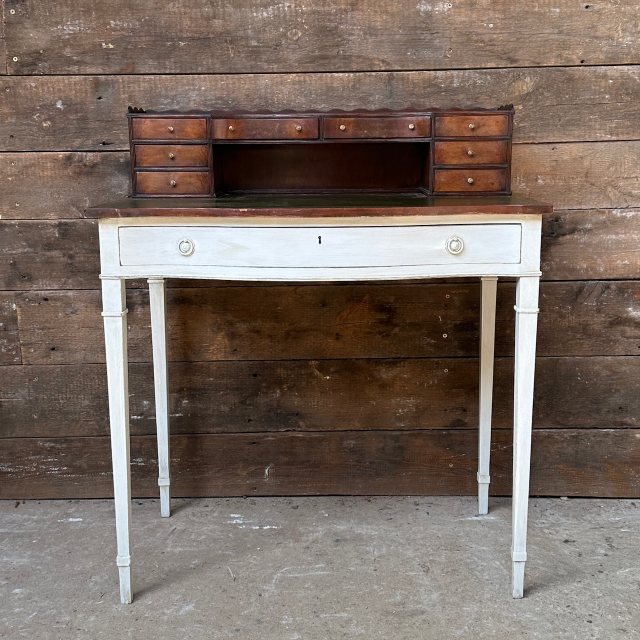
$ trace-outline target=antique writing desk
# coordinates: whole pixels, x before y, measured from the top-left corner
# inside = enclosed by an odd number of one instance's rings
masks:
[[[473,276],[481,278],[480,392],[478,484],[479,514],[487,514],[488,498],[496,288],[498,276],[517,279],[516,297],[513,480],[512,597],[523,596],[534,370],[540,263],[541,216],[552,207],[510,196],[511,108],[492,110],[277,114],[148,113],[135,109],[130,115],[132,198],[86,211],[88,217],[99,218],[102,284],[120,588],[122,603],[131,602],[129,414],[125,279],[146,277],[149,283],[154,366],[161,515],[170,516],[165,279],[180,278],[300,282],[390,280]]]

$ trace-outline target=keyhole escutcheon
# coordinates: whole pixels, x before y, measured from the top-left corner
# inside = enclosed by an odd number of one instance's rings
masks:
[[[322,244],[322,240],[321,236],[318,236],[318,242],[320,246]]]

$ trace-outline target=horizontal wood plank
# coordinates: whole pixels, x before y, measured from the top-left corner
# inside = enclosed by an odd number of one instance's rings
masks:
[[[638,177],[638,158],[640,154],[640,141],[627,142],[527,145],[514,145],[512,160],[512,189],[516,193],[551,202],[558,209],[604,208],[630,208],[640,206],[640,181]]]
[[[469,430],[456,431],[300,433],[173,436],[171,443],[172,495],[178,496],[289,495],[344,494],[350,495],[457,494],[476,494],[477,432]],[[531,495],[640,497],[640,432],[636,430],[567,430],[535,430],[533,440]],[[0,450],[0,499],[100,498],[112,496],[109,438],[7,439]],[[156,445],[154,436],[132,437],[132,488],[135,497],[157,496]],[[511,455],[511,433],[506,430],[495,430],[492,448],[491,492],[498,495],[510,495]]]
[[[21,352],[16,301],[16,297],[13,293],[5,292],[0,292],[0,366],[21,364]],[[0,382],[0,388],[4,385]]]
[[[156,73],[242,73],[257,72],[494,67],[634,63],[640,60],[636,6],[632,0],[591,4],[562,0],[552,3],[515,3],[508,0],[495,0],[489,4],[472,0],[451,3],[404,0],[383,4],[369,0],[316,2],[303,0],[294,3],[258,4],[249,0],[237,0],[232,4],[192,0],[177,5],[169,0],[142,0],[104,4],[67,0],[45,3],[34,0],[6,0],[5,5],[15,10],[15,14],[5,14],[11,74]]]
[[[426,357],[467,356],[477,354],[479,285],[472,283],[450,283],[272,286],[228,286],[169,290],[169,359],[181,361]],[[625,281],[588,282],[544,282],[541,287],[538,354],[542,356],[640,355],[640,282]],[[30,364],[95,363],[104,361],[99,292],[95,291],[53,291],[16,294],[23,362]],[[148,296],[145,290],[128,291],[129,355],[132,362],[149,361],[150,353]],[[514,284],[499,284],[496,355],[511,355],[513,350],[513,324]]]
[[[34,76],[26,83],[24,78],[8,76],[0,78],[0,151],[60,150],[128,150],[127,106],[132,105],[153,109],[303,110],[406,108],[444,107],[494,107],[507,103],[515,104],[514,141],[522,143],[597,141],[638,139],[639,103],[636,99],[640,70],[637,66],[609,66],[611,67],[427,71],[399,73],[331,73],[264,75],[112,76]]]
[[[618,142],[524,145],[515,145],[513,153],[513,189],[516,194],[529,196],[540,201],[552,203],[557,210],[572,209],[580,210],[640,208],[640,183],[637,179],[637,159],[640,155],[640,142]],[[120,199],[129,193],[129,156],[127,152],[105,153],[43,153],[0,153],[0,169],[6,177],[4,196],[0,202],[0,216],[4,219],[57,219],[80,218],[85,208]],[[23,179],[26,175],[36,178],[40,187],[34,190],[32,181]],[[633,240],[633,220],[627,226]],[[588,226],[583,233],[588,234]]]
[[[640,209],[636,208],[629,209],[559,210],[543,218],[542,253],[541,257],[543,278],[548,280],[591,279],[640,279]]]
[[[475,358],[446,359],[285,361],[171,363],[169,370],[169,412],[171,434],[300,431],[459,429],[478,428],[478,363]],[[108,435],[106,376],[104,365],[48,365],[4,368],[0,399],[0,437],[55,437]],[[534,428],[640,428],[640,396],[628,381],[640,379],[640,357],[538,358],[534,408]],[[136,363],[130,366],[131,431],[135,435],[155,434],[155,410],[151,364]],[[494,384],[499,391],[494,400],[493,428],[509,428],[512,423],[512,358],[497,358]]]
[[[0,262],[0,282],[4,290],[87,289],[99,287],[99,260],[97,223],[90,220],[16,221],[0,220],[0,254],[6,258]],[[544,217],[542,245],[542,267],[544,280],[597,279],[631,279],[640,277],[640,209],[611,209],[607,210],[586,210],[558,211]],[[140,280],[133,285],[146,285]],[[206,286],[206,282],[196,286]]]

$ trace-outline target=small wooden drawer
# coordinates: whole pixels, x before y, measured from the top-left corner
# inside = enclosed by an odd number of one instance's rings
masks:
[[[364,117],[325,117],[324,122],[324,138],[364,139],[368,138],[375,139],[398,138],[420,138],[430,136],[430,116],[374,117]]]
[[[434,187],[434,193],[463,192],[503,192],[508,191],[508,173],[506,169],[477,169],[439,169],[435,170]]]
[[[495,115],[458,115],[436,116],[435,137],[487,136],[488,137],[505,136],[509,135],[509,115],[505,114],[499,114]]]
[[[206,195],[210,193],[210,175],[208,171],[136,171],[134,175],[135,179],[135,190],[138,194],[147,195]]]
[[[239,118],[217,119],[213,120],[213,138],[223,140],[300,140],[317,139],[319,135],[319,128],[318,117],[303,117],[301,118]]]
[[[207,140],[207,118],[132,118],[132,139],[138,140]]]
[[[177,145],[153,144],[136,144],[134,148],[135,162],[135,167],[208,167],[209,163],[209,145],[189,145],[185,144]]]
[[[413,265],[512,264],[520,262],[522,230],[520,224],[469,224],[465,225],[430,225],[335,227],[232,227],[199,225],[195,226],[133,226],[119,228],[120,264],[124,266],[212,266],[242,268],[306,268],[331,269],[370,267],[404,267]]]
[[[502,164],[508,162],[508,154],[509,148],[508,141],[484,141],[471,140],[467,141],[439,141],[435,142],[434,162],[438,165],[475,164]]]

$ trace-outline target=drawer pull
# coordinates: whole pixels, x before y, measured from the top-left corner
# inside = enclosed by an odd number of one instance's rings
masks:
[[[458,255],[463,252],[464,247],[464,243],[462,239],[458,236],[453,236],[448,238],[446,242],[446,249],[450,254],[454,255]]]
[[[178,242],[178,250],[181,255],[187,257],[193,254],[195,250],[195,246],[192,240],[188,239],[189,238],[184,238]]]
[[[169,133],[173,133],[175,129],[174,128],[173,126],[168,126],[168,128],[167,128]]]
[[[168,155],[169,159],[173,160],[174,158],[175,160],[175,154],[171,152]]]
[[[472,122],[468,124],[468,128],[471,130],[474,130],[476,126],[473,122]]]
[[[171,181],[170,179],[169,185],[173,188],[177,186],[177,184],[176,180],[172,179]]]
[[[410,123],[408,126],[409,129],[413,131],[416,128],[414,123]]]
[[[228,128],[228,129],[230,132],[234,132],[235,131],[235,127],[233,125],[229,125]]]
[[[339,128],[341,131],[345,131],[346,129],[346,125],[342,124],[341,125],[340,123]]]
[[[473,157],[475,155],[473,150],[472,149],[468,149],[467,151],[467,155],[470,157]]]
[[[303,128],[302,125],[298,124],[295,128],[297,132],[301,132]]]
[[[475,181],[474,178],[470,177],[467,178],[467,183],[471,185],[473,185]]]

